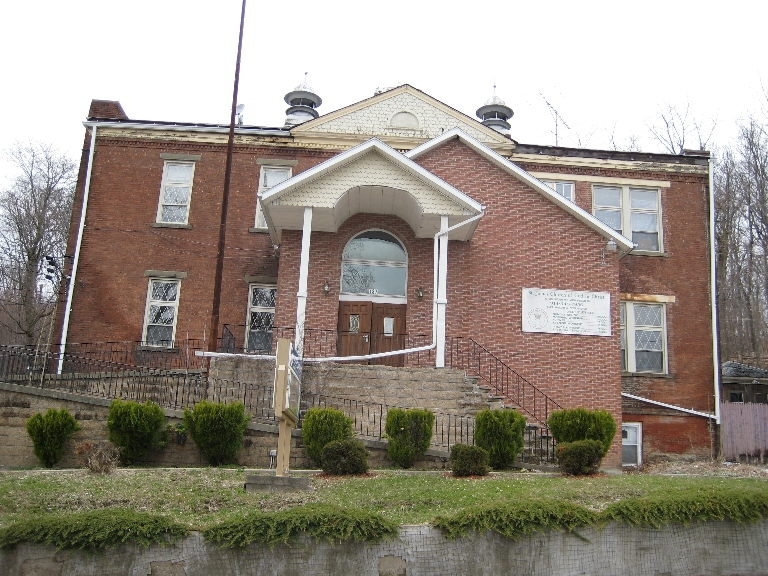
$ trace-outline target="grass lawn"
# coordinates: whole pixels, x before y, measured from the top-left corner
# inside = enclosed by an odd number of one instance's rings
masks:
[[[436,519],[489,505],[524,504],[543,500],[571,503],[599,513],[612,503],[625,500],[650,501],[656,498],[707,499],[719,494],[734,493],[764,497],[768,492],[768,481],[764,479],[641,474],[605,475],[574,478],[522,472],[495,473],[485,478],[460,479],[441,472],[410,473],[394,471],[376,471],[365,477],[312,477],[313,491],[288,493],[244,492],[245,470],[229,468],[166,469],[121,468],[107,475],[96,475],[84,469],[0,471],[0,527],[54,513],[120,509],[157,514],[193,530],[203,530],[253,511],[280,511],[316,503],[378,514],[397,525],[429,523]]]

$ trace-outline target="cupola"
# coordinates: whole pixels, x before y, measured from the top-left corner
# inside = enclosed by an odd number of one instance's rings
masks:
[[[508,134],[510,129],[510,125],[508,121],[514,114],[513,110],[505,104],[505,102],[495,94],[496,88],[494,85],[494,92],[492,97],[482,106],[476,112],[476,116],[481,119],[482,124],[491,128],[503,134]]]
[[[285,127],[289,128],[313,119],[318,117],[320,113],[315,109],[322,104],[321,98],[313,92],[312,88],[307,84],[307,73],[305,73],[304,81],[290,92],[286,94],[284,100],[290,106],[286,111],[286,116]]]

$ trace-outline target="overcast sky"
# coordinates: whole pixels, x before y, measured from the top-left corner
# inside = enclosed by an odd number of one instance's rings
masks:
[[[648,129],[671,104],[708,124],[717,121],[713,142],[720,145],[734,139],[738,120],[765,113],[768,67],[765,44],[767,4],[738,1],[563,1],[515,2],[403,0],[367,1],[247,1],[239,96],[247,125],[282,126],[285,116],[284,95],[302,82],[307,71],[310,85],[323,100],[321,115],[371,96],[376,88],[408,83],[470,116],[496,92],[513,110],[511,136],[522,143],[555,144],[553,109],[560,115],[559,145],[611,148],[611,135],[621,145],[638,136],[644,150],[661,151],[648,137]],[[3,88],[0,94],[0,149],[4,151],[20,141],[46,142],[77,160],[83,139],[83,124],[92,98],[119,100],[130,119],[225,123],[229,122],[241,0],[29,0],[5,1],[0,7],[0,61]],[[0,163],[0,184],[6,186],[11,170],[6,163]]]

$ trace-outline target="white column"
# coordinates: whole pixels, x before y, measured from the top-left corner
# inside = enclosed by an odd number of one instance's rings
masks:
[[[435,331],[436,355],[436,367],[441,368],[445,366],[446,315],[447,295],[447,277],[448,255],[448,234],[443,234],[439,238],[438,281],[438,288],[436,298],[436,310],[437,308]],[[441,216],[441,232],[446,232],[448,228],[448,216]]]
[[[302,244],[300,260],[299,281],[297,296],[297,305],[295,335],[295,347],[300,356],[303,356],[304,326],[305,322],[308,278],[310,245],[312,226],[312,220],[313,212],[311,207],[304,207],[304,214],[302,236]]]

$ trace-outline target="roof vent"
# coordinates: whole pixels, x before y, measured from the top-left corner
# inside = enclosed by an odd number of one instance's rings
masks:
[[[289,128],[313,119],[320,116],[316,109],[322,104],[321,98],[313,92],[312,88],[307,84],[307,73],[305,73],[304,81],[290,92],[286,94],[284,100],[290,106],[286,111],[286,115],[285,128]]]
[[[481,119],[482,124],[491,128],[503,134],[509,134],[510,126],[508,119],[512,117],[514,113],[512,109],[506,105],[504,101],[496,95],[496,87],[494,84],[494,94],[485,104],[476,111],[477,117]]]

